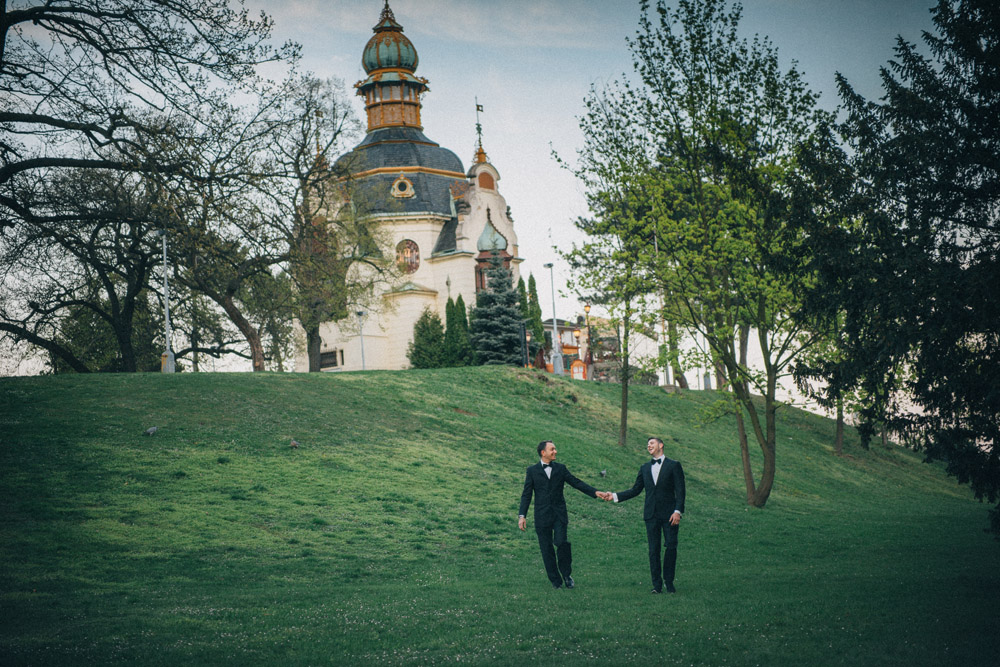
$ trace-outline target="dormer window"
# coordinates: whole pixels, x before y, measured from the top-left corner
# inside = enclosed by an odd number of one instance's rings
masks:
[[[401,174],[393,183],[391,189],[392,196],[398,198],[409,198],[415,196],[415,193],[412,181]]]

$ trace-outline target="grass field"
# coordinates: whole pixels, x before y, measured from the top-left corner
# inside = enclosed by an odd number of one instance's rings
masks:
[[[791,408],[780,410],[776,487],[765,510],[746,507],[732,420],[704,420],[713,396],[694,392],[671,396],[651,387],[634,388],[628,446],[617,447],[618,386],[572,382],[518,369],[476,369],[339,374],[152,374],[5,378],[0,387],[0,665],[135,664],[147,665],[366,664],[997,665],[1000,648],[996,611],[1000,589],[1000,545],[984,531],[988,511],[941,469],[900,448],[863,450],[849,436],[843,457],[832,455],[833,423]],[[667,456],[683,461],[688,483],[675,595],[650,596],[641,499],[613,506],[567,489],[576,589],[553,591],[545,578],[533,530],[515,529],[522,480],[540,439],[553,439],[570,471],[602,489],[623,490],[633,482],[650,433],[665,439]]]

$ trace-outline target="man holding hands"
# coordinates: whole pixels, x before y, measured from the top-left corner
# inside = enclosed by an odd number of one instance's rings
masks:
[[[618,493],[598,492],[597,496],[607,501],[623,502],[636,496],[645,489],[645,502],[643,516],[646,526],[649,554],[649,562],[653,588],[651,593],[660,594],[665,586],[668,593],[675,593],[674,581],[677,551],[679,525],[685,504],[685,478],[680,462],[666,458],[663,454],[664,443],[658,438],[652,437],[647,440],[647,450],[653,458],[642,465],[632,488]],[[660,556],[662,540],[665,549],[661,568]]]
[[[597,497],[596,489],[572,475],[565,465],[555,462],[557,451],[552,441],[541,441],[537,448],[540,462],[528,467],[519,508],[518,527],[523,531],[526,527],[526,514],[533,494],[535,498],[535,528],[546,572],[554,589],[560,589],[564,582],[567,589],[573,589],[575,584],[572,575],[572,560],[571,545],[567,538],[568,517],[566,504],[563,493],[564,485],[568,484],[593,498]]]

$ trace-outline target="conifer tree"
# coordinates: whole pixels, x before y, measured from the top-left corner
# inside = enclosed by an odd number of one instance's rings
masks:
[[[485,289],[479,292],[471,326],[471,341],[477,357],[481,363],[488,365],[521,365],[522,360],[520,326],[521,320],[521,312],[518,303],[518,294],[513,285],[510,271],[504,267],[500,256],[495,253],[490,260],[490,267],[486,272],[487,284]]]
[[[543,344],[545,339],[545,334],[544,327],[542,323],[542,312],[538,297],[535,278],[533,274],[529,274],[528,285],[529,317],[529,328],[532,333],[532,337],[530,354],[534,356]]]
[[[413,368],[438,368],[445,365],[444,329],[439,316],[435,313],[426,308],[414,326],[414,337],[408,348],[408,357]]]
[[[455,301],[449,296],[446,306],[446,311],[444,341],[444,365],[450,367],[466,365],[466,361],[463,357],[461,347],[461,340],[463,336],[468,336],[459,320],[459,315]]]
[[[457,298],[454,307],[454,311],[457,323],[460,328],[460,332],[458,338],[458,351],[457,358],[462,362],[458,365],[472,366],[477,364],[470,338],[470,328],[468,316],[468,310],[461,294]]]

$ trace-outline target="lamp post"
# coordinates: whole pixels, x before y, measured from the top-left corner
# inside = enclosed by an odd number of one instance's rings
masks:
[[[542,266],[550,270],[550,277],[552,297],[553,313],[553,341],[552,352],[553,372],[557,375],[564,375],[563,360],[561,350],[556,313],[556,307],[554,285],[554,274],[553,263],[547,263]]]
[[[530,329],[526,328],[525,335],[526,344],[528,357],[528,362],[526,365],[527,367],[531,367],[531,363],[530,344],[532,337],[532,333]]]
[[[363,326],[363,319],[366,314],[364,310],[359,310],[355,312],[359,322],[359,332],[361,349],[362,371],[366,370],[365,355],[364,349]]]
[[[166,229],[159,229],[156,233],[160,237],[162,242],[163,264],[163,295],[165,314],[165,351],[161,356],[161,372],[166,373],[175,373],[175,356],[171,344],[171,332],[169,312],[169,291],[167,269],[167,233]]]
[[[584,361],[587,366],[587,378],[593,380],[593,372],[592,333],[591,326],[589,322],[589,314],[591,310],[591,305],[587,302],[584,307],[587,331],[587,357]]]

